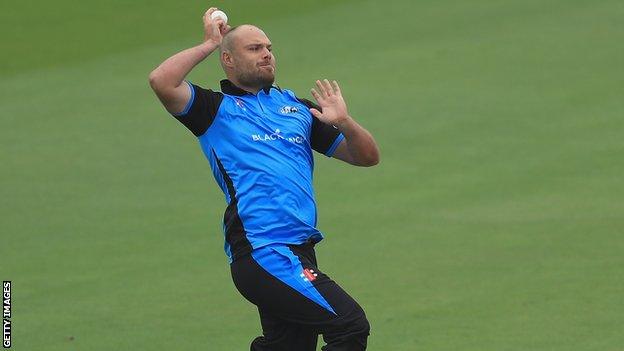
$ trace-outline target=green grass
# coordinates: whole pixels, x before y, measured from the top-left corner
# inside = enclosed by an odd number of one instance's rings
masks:
[[[385,1],[219,2],[234,23],[258,23],[272,38],[278,61],[278,83],[305,96],[318,77],[339,79],[353,115],[376,136],[382,152],[382,164],[372,169],[357,169],[317,156],[315,182],[320,211],[319,224],[327,238],[317,249],[321,266],[361,302],[371,322],[370,350],[622,350],[624,343],[624,212],[623,155],[624,7],[621,1]],[[148,87],[147,75],[161,60],[201,40],[201,16],[207,4],[147,1],[16,3],[0,10],[3,50],[0,72],[0,277],[13,280],[14,350],[244,350],[260,330],[255,309],[240,296],[231,282],[219,227],[225,202],[192,135],[165,113]],[[192,72],[192,81],[213,88],[222,74],[213,57]]]

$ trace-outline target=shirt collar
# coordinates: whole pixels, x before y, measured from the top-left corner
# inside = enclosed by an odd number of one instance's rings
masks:
[[[244,90],[237,86],[227,79],[220,80],[221,91],[226,94],[230,95],[241,96],[248,94],[252,94],[249,92]],[[274,85],[270,85],[262,88],[262,92],[263,90],[268,95],[273,87],[281,92],[281,90],[278,86]]]

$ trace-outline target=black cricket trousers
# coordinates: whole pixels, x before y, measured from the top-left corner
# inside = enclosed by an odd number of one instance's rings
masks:
[[[254,250],[251,254],[239,258],[231,263],[231,273],[235,286],[244,297],[258,307],[263,334],[251,342],[251,351],[315,351],[319,333],[326,344],[321,350],[328,351],[365,351],[370,328],[364,312],[357,302],[351,297],[336,283],[318,269],[313,243],[298,245],[275,244]]]

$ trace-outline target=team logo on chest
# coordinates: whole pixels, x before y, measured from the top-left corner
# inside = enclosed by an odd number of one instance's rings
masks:
[[[284,106],[278,111],[283,114],[289,114],[298,112],[300,110],[296,107],[292,106]]]

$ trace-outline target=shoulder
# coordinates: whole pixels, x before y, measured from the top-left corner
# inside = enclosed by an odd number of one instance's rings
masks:
[[[207,89],[187,81],[191,91],[189,99],[183,111],[178,114],[174,114],[174,117],[180,121],[184,125],[196,136],[200,136],[205,133],[212,123],[217,113],[224,98],[224,94],[220,92]]]
[[[289,89],[280,89],[282,95],[292,102],[296,102],[308,108],[317,108],[318,110],[318,106],[315,103],[308,99],[297,96],[295,92]]]

